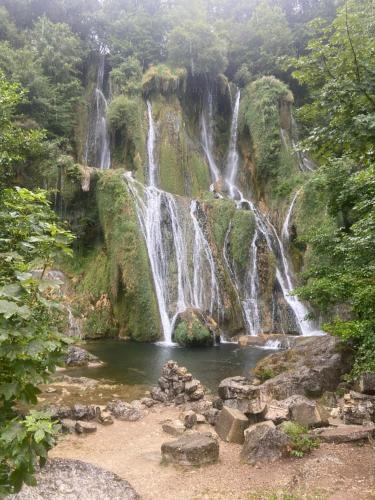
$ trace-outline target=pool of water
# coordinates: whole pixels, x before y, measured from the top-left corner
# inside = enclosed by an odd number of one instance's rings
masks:
[[[242,348],[235,344],[222,344],[218,346],[209,348],[187,348],[152,344],[106,340],[87,343],[85,348],[104,362],[104,366],[96,368],[82,368],[70,369],[66,372],[72,376],[83,376],[95,378],[108,379],[114,382],[129,385],[150,386],[155,385],[161,374],[161,370],[166,361],[173,359],[181,366],[186,366],[191,373],[210,389],[216,392],[219,382],[226,377],[240,375],[248,375],[257,362],[272,351],[251,347]]]

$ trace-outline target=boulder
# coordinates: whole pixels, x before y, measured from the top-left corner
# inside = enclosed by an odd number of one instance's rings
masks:
[[[368,372],[363,374],[362,374],[359,379],[359,389],[361,393],[372,395],[375,395],[375,373],[373,372]]]
[[[188,309],[178,314],[176,319],[173,334],[174,341],[183,346],[206,346],[213,345],[220,336],[216,322],[201,311],[196,309]]]
[[[275,373],[274,377],[264,382],[259,388],[266,399],[282,400],[296,394],[304,395],[308,397],[320,397],[324,391],[334,391],[340,382],[342,376],[352,368],[352,351],[338,338],[325,335],[323,336],[301,339],[298,345],[287,351],[279,352],[266,357],[257,364],[254,373],[261,378],[264,372]]]
[[[267,410],[264,416],[265,420],[272,421],[276,424],[279,424],[289,419],[289,408],[281,402],[274,400],[267,405]]]
[[[103,411],[98,419],[98,422],[103,425],[105,426],[112,425],[114,422],[112,415],[109,413],[111,412]]]
[[[93,365],[91,364],[99,365],[103,363],[98,358],[90,353],[86,350],[82,348],[77,346],[72,345],[68,347],[68,352],[65,359],[65,364],[69,367],[75,367]]]
[[[344,401],[340,409],[340,415],[346,425],[359,425],[370,422],[375,422],[375,396],[354,392],[356,391],[352,391],[344,396]]]
[[[100,468],[78,460],[62,459],[52,459],[47,461],[46,465],[38,471],[36,476],[37,482],[37,486],[30,486],[24,485],[21,491],[15,495],[9,496],[9,499],[16,500],[86,500],[113,500],[117,499],[126,500],[139,500],[139,496],[127,481],[112,473]]]
[[[83,421],[77,421],[75,425],[75,429],[77,433],[82,434],[86,434],[93,433],[97,431],[97,427],[94,423]]]
[[[243,413],[236,409],[232,409],[225,406],[221,412],[217,420],[215,429],[220,438],[227,442],[231,442],[241,444],[244,442],[244,430],[248,427],[249,423],[248,419]]]
[[[162,424],[162,427],[163,431],[173,436],[178,436],[182,435],[185,431],[185,426],[181,420],[168,420]]]
[[[141,403],[148,408],[150,408],[156,404],[156,401],[154,399],[145,397],[141,399]]]
[[[280,429],[276,428],[275,424],[270,421],[253,424],[245,430],[245,441],[241,453],[241,459],[247,463],[252,464],[260,462],[271,462],[288,455],[292,445],[290,438],[284,433]]]
[[[359,441],[364,440],[371,440],[371,438],[375,437],[375,426],[373,423],[364,426],[362,425],[344,425],[322,429],[315,429],[311,434],[311,436],[319,438],[323,442],[339,444],[347,442]]]
[[[161,449],[163,463],[171,463],[186,466],[197,466],[216,463],[218,461],[219,453],[219,442],[209,433],[193,433],[181,437],[177,440],[171,442],[163,443]]]
[[[322,417],[320,412],[315,401],[312,401],[301,395],[295,395],[288,398],[281,403],[288,411],[289,419],[305,427],[317,427],[321,426],[328,425],[328,420],[323,418]]]
[[[120,400],[109,402],[105,410],[107,411],[116,418],[120,420],[127,421],[137,421],[141,419],[144,415],[139,409],[135,408],[128,403],[124,402]]]
[[[51,405],[44,408],[44,410],[48,411],[51,415],[53,419],[61,420],[63,419],[80,420],[84,420],[88,421],[97,419],[100,415],[100,407],[92,405],[86,405],[76,404],[72,406],[58,405]]]
[[[235,377],[230,377],[225,379],[220,382],[218,390],[219,397],[224,401],[232,399],[247,399],[252,396],[256,392],[256,388],[250,385],[250,383],[245,377],[237,376]]]

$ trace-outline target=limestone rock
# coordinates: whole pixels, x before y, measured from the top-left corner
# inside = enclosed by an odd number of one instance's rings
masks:
[[[168,420],[162,424],[162,427],[163,431],[173,436],[178,436],[182,435],[185,431],[185,426],[181,420]]]
[[[294,347],[290,350],[276,353],[266,357],[258,363],[254,371],[257,376],[266,370],[271,370],[277,375],[263,383],[259,388],[264,396],[268,399],[282,400],[296,394],[304,395],[308,397],[320,397],[324,391],[334,391],[340,382],[342,375],[349,371],[352,365],[352,352],[337,338],[327,335],[303,339]]]
[[[112,473],[90,464],[78,460],[58,459],[50,459],[47,463],[37,474],[37,486],[30,486],[24,485],[21,491],[15,495],[9,496],[9,500],[68,500],[111,500],[117,499],[126,500],[139,500],[139,496],[127,481]]]
[[[207,423],[214,426],[216,425],[220,414],[220,410],[216,409],[217,408],[213,408],[205,412],[205,416]]]
[[[163,463],[172,463],[187,466],[198,466],[206,464],[212,464],[218,462],[219,452],[219,442],[209,433],[192,433],[182,437],[175,441],[164,443],[161,448]]]
[[[244,430],[248,427],[249,423],[248,419],[243,413],[238,410],[229,408],[224,406],[218,418],[215,429],[220,438],[227,442],[231,442],[241,444],[244,442]]]
[[[323,419],[315,401],[312,401],[301,395],[295,395],[286,399],[281,403],[288,409],[289,417],[290,419],[299,424],[306,427],[317,427],[321,426],[328,425],[328,421]]]
[[[148,408],[150,408],[156,404],[156,401],[154,399],[145,397],[141,399],[141,403]]]
[[[110,412],[114,417],[120,420],[129,421],[135,421],[140,420],[143,416],[142,412],[128,403],[124,402],[120,400],[109,402],[106,408],[106,411]]]
[[[82,434],[86,434],[93,433],[97,431],[97,427],[94,423],[83,421],[77,421],[75,425],[75,429],[77,433]]]
[[[340,411],[340,415],[346,425],[359,425],[370,422],[375,422],[375,396],[354,392],[356,391],[351,391],[349,394],[345,395],[343,404]]]
[[[247,429],[245,431],[245,441],[241,453],[242,460],[250,464],[254,464],[258,462],[272,462],[284,456],[287,456],[291,447],[291,442],[289,437],[275,426],[273,422],[268,421],[252,425]]]
[[[370,439],[375,436],[375,424],[369,424],[364,426],[360,425],[343,425],[335,427],[331,427],[323,429],[316,429],[310,434],[314,437],[318,437],[322,442],[341,444],[341,443],[357,441]]]
[[[245,377],[238,376],[234,377],[230,377],[225,379],[220,382],[218,390],[219,397],[223,400],[238,399],[246,399],[254,394],[254,389],[250,384],[248,380]]]
[[[95,356],[90,353],[86,350],[82,348],[77,346],[73,345],[69,346],[67,355],[65,359],[65,364],[70,367],[87,366],[91,364],[102,364],[100,360]]]
[[[360,392],[365,394],[374,395],[375,395],[375,373],[373,372],[369,372],[362,374],[359,379],[359,384]]]
[[[103,411],[98,419],[99,423],[105,426],[112,425],[114,422],[112,415],[109,413],[111,412]]]
[[[86,405],[76,404],[72,406],[60,405],[51,405],[43,409],[48,411],[54,419],[60,420],[64,419],[79,420],[85,420],[89,421],[97,419],[100,415],[100,408],[96,406],[92,405]]]
[[[267,405],[267,410],[264,416],[265,420],[273,421],[275,424],[279,424],[289,419],[289,408],[281,402],[274,400]]]

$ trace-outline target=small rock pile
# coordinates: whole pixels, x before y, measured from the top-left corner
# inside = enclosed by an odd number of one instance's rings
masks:
[[[162,376],[159,378],[157,387],[152,388],[151,393],[151,398],[157,402],[166,403],[174,403],[175,405],[179,405],[190,402],[198,401],[203,399],[205,395],[204,387],[202,385],[199,380],[193,378],[192,374],[188,372],[187,368],[183,367],[179,367],[175,361],[168,361],[164,366],[162,370]]]

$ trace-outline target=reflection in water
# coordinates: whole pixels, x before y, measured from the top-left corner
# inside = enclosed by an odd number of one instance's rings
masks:
[[[89,343],[84,347],[105,362],[105,366],[97,368],[80,368],[68,370],[69,375],[109,379],[115,382],[131,385],[151,386],[156,384],[161,374],[162,367],[168,360],[172,359],[182,366],[186,366],[192,374],[211,390],[216,391],[219,382],[226,377],[240,375],[248,375],[257,362],[271,351],[251,347],[241,348],[236,344],[222,344],[216,347],[208,348],[186,348],[153,344],[144,344],[132,342],[111,341],[107,340]]]

